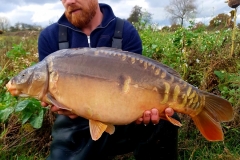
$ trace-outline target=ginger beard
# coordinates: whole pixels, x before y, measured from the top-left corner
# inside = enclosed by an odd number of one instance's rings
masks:
[[[79,28],[85,28],[83,27],[87,26],[94,16],[95,16],[98,5],[98,2],[95,0],[89,0],[88,4],[85,6],[78,6],[77,4],[75,5],[71,5],[66,9],[65,14],[68,20],[69,21],[75,26]]]

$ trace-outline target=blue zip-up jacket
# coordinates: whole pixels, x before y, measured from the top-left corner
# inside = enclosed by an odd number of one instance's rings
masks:
[[[88,36],[79,29],[71,24],[66,17],[64,13],[58,21],[58,22],[51,25],[46,28],[41,32],[39,37],[38,44],[39,59],[40,61],[50,54],[58,50],[59,50],[58,38],[59,29],[59,25],[62,25],[68,27],[68,34],[69,48],[88,47],[96,48],[97,47],[112,47],[112,38],[114,34],[116,22],[116,17],[113,12],[110,6],[106,4],[99,4],[101,11],[103,14],[103,19],[101,24]],[[124,21],[123,31],[122,50],[136,53],[141,54],[142,52],[142,43],[138,33],[134,27],[128,21]]]

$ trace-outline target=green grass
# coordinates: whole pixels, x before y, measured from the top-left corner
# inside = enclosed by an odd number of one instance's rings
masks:
[[[27,151],[22,150],[21,153],[15,153],[17,154],[6,152],[1,152],[0,159],[1,160],[44,160],[47,158],[40,156],[42,155],[34,155],[34,153],[31,155],[32,154],[28,155],[25,154]]]

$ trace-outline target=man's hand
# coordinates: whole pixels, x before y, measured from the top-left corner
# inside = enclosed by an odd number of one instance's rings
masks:
[[[150,123],[150,121],[154,124],[158,124],[160,120],[159,112],[158,111],[156,108],[153,108],[153,109],[145,111],[143,114],[143,116],[136,121],[136,124],[140,124],[142,123],[146,125]],[[174,114],[174,110],[171,108],[166,108],[165,110],[165,114],[169,115],[167,116],[172,116]]]
[[[62,109],[59,108],[53,105],[53,107],[52,105],[50,110],[53,112],[55,112],[59,114],[67,116],[72,119],[74,119],[78,117],[79,116],[75,114],[70,111]],[[48,106],[48,104],[44,102],[41,102],[41,105],[44,107]]]

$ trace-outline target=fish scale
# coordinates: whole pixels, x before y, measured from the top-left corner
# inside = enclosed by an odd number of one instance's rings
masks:
[[[168,106],[177,112],[189,115],[193,120],[195,124],[205,138],[210,141],[218,141],[224,138],[220,122],[225,122],[233,119],[233,110],[231,104],[226,100],[213,94],[198,89],[181,79],[180,75],[176,71],[161,63],[141,55],[111,48],[104,47],[102,48],[80,48],[60,50],[49,55],[43,60],[35,65],[24,70],[10,80],[6,86],[11,94],[17,96],[25,96],[34,97],[40,100],[56,106],[60,108],[69,110],[76,114],[89,120],[89,126],[91,135],[93,140],[98,140],[104,131],[112,135],[115,129],[114,125],[124,125],[129,124],[140,118],[145,110],[158,109],[160,118],[170,121],[174,125],[181,126],[181,123],[165,114],[165,110]]]
[[[160,73],[160,77],[166,81],[169,82],[170,83],[167,83],[165,82],[164,81],[165,90],[162,103],[163,104],[167,103],[169,98],[171,95],[172,94],[173,98],[175,101],[179,98],[177,93],[181,92],[180,91],[180,87],[177,85],[178,90],[173,92],[173,93],[170,94],[169,89],[170,91],[170,84],[168,84],[174,82],[174,76],[170,75],[167,76],[169,76],[171,80],[169,80],[166,78],[167,74],[166,71],[162,71],[161,73],[161,69],[158,67],[155,70],[155,67],[157,67],[153,64],[149,62],[145,62],[142,60],[140,60],[140,64],[141,63],[145,64],[143,65],[144,69],[147,69],[148,66],[153,66],[152,69],[156,71],[154,73],[157,77]],[[186,107],[189,107],[193,109],[197,109],[198,106],[199,108],[199,105],[194,105],[194,107],[190,107],[190,106],[193,102],[193,99],[192,99],[195,95],[196,91],[190,95],[190,93],[192,89],[190,86],[186,92],[187,96],[181,99],[180,97],[180,100],[182,100],[182,104],[179,104]],[[122,58],[122,60],[126,60],[127,55],[121,55],[125,58]],[[133,57],[129,56],[129,59],[130,57],[132,62]],[[186,82],[182,81],[182,82],[186,85]],[[112,53],[108,54],[111,55],[111,54]],[[195,99],[198,100],[198,98]],[[132,63],[133,64],[136,62]],[[175,99],[174,97],[175,95]],[[187,106],[186,104],[187,102]]]

